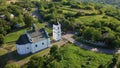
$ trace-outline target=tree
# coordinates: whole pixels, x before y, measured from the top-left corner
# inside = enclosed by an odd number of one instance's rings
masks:
[[[93,28],[89,28],[91,27],[87,28],[83,31],[83,35],[84,39],[94,41],[100,41],[102,38],[102,34],[100,30]]]
[[[93,41],[101,41],[102,39],[102,35],[101,31],[96,29],[96,30],[93,31]]]
[[[31,27],[33,23],[33,18],[34,17],[30,16],[27,12],[24,17],[24,20],[26,27]]]
[[[11,64],[8,64],[4,67],[7,68],[20,68],[20,66],[19,65],[10,63]]]
[[[116,29],[117,32],[120,32],[120,27],[119,25]]]
[[[65,68],[63,67],[57,62],[53,61],[50,65],[50,68]]]
[[[5,42],[4,37],[1,33],[0,35],[0,45],[1,45]]]
[[[92,21],[93,27],[97,28],[101,28],[101,22],[94,20],[96,21]]]
[[[115,54],[112,59],[112,62],[110,63],[108,68],[113,68],[117,67],[115,68],[120,68],[120,54],[118,53],[119,54]]]
[[[44,64],[45,60],[44,57],[33,56],[30,60],[29,65],[28,63],[28,68],[44,68]]]
[[[51,0],[57,2],[62,1],[64,0]]]
[[[55,55],[58,51],[58,46],[57,45],[53,45],[50,49],[50,55]]]
[[[98,68],[104,68],[103,64],[100,64]]]
[[[108,46],[109,48],[113,48],[116,47],[112,45],[114,45],[113,40],[115,40],[115,33],[111,31],[109,32],[108,32],[105,38],[105,42]]]
[[[83,12],[78,12],[74,15],[76,16],[74,17],[85,16],[85,13]]]
[[[6,1],[7,0],[0,0],[0,6],[3,5],[5,5]]]
[[[83,31],[83,35],[84,39],[89,40],[91,40],[93,33],[91,32],[95,29],[91,28],[87,28]]]
[[[119,48],[120,46],[120,38],[118,36],[113,42],[115,48]]]

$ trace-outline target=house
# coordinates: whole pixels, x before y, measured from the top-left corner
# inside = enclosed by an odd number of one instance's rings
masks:
[[[1,20],[2,19],[5,19],[7,17],[4,15],[0,15]]]
[[[10,18],[14,18],[14,14],[10,14]]]
[[[61,25],[58,21],[56,24],[53,24],[53,40],[57,41],[61,40]]]
[[[33,26],[33,29],[29,31],[28,31],[24,34],[20,36],[16,43],[17,45],[16,44],[17,51],[19,55],[22,55],[30,53],[34,53],[44,49],[50,47],[50,39],[47,32],[46,32],[45,28],[37,29],[36,30],[35,26]]]

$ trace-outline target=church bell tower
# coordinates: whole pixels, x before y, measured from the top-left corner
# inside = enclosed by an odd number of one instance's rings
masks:
[[[53,39],[54,41],[58,41],[61,40],[61,25],[58,21],[56,24],[53,24]]]

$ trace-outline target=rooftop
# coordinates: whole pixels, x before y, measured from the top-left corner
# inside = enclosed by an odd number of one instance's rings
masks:
[[[24,44],[31,43],[28,39],[27,35],[25,34],[24,34],[19,37],[19,38],[16,42],[16,44],[20,44],[20,45]]]
[[[47,38],[49,38],[49,37],[46,32],[44,28],[36,30],[32,30],[27,32],[30,36],[33,43],[36,42],[43,40]]]
[[[32,30],[29,31],[25,34],[21,35],[17,41],[16,44],[23,45],[21,44],[33,43],[41,41],[46,39],[50,37],[48,35],[44,28],[40,28],[42,29]],[[27,34],[31,37],[29,39],[27,36]]]

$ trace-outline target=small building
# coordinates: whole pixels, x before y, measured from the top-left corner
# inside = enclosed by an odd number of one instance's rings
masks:
[[[10,18],[14,18],[14,14],[10,14]]]
[[[53,24],[53,39],[54,41],[58,41],[61,40],[61,25],[58,21],[56,24]]]
[[[7,17],[4,15],[0,15],[1,20],[2,19],[5,19]]]
[[[29,31],[28,31],[24,34],[20,36],[16,43],[17,45],[16,44],[17,51],[19,55],[22,55],[30,53],[34,53],[44,49],[50,47],[50,39],[47,32],[46,32],[45,28],[37,29],[36,30],[33,26],[33,29]]]

